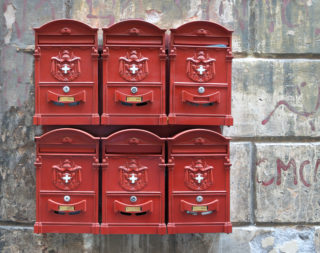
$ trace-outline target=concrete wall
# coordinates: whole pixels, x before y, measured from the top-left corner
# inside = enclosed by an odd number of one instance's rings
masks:
[[[69,0],[1,0],[0,25],[0,131],[0,252],[200,252],[320,252],[320,124],[320,17],[320,1],[316,0],[154,0],[104,0],[73,1]],[[35,169],[33,165],[35,155],[34,136],[40,133],[40,128],[31,125],[34,108],[33,51],[34,37],[32,29],[52,20],[61,18],[72,18],[99,27],[104,27],[125,19],[136,18],[145,20],[164,28],[176,27],[191,20],[211,20],[234,30],[233,47],[235,58],[233,62],[233,104],[234,127],[224,128],[224,134],[233,138],[231,149],[231,217],[234,227],[233,234],[145,235],[105,235],[57,234],[35,235],[32,227],[35,220]]]

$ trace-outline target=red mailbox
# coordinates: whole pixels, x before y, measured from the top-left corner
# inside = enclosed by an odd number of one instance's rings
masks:
[[[127,129],[115,133],[106,138],[102,138],[102,155],[103,159],[102,186],[102,216],[101,233],[106,234],[166,234],[165,217],[165,162],[164,158],[165,150],[165,143],[163,139],[152,133],[144,130],[134,129]]]
[[[231,165],[229,161],[229,138],[225,138],[220,134],[210,130],[200,129],[191,129],[178,134],[172,138],[168,138],[168,147],[169,187],[169,215],[168,234],[181,233],[203,233],[222,232],[229,233],[233,230],[230,221],[230,200],[229,171]]]
[[[103,113],[101,119],[101,124],[126,125],[163,125],[167,124],[167,120],[165,108],[165,66],[166,62],[165,41],[164,37],[165,31],[148,22],[137,20],[124,21],[103,29],[103,44],[104,46],[102,55],[103,59]]]
[[[55,20],[35,29],[35,109],[34,124],[39,125],[96,125],[100,123],[100,119],[98,113],[98,71],[97,28],[92,28],[85,24],[74,20]]]
[[[36,151],[37,155],[35,165],[37,170],[36,172],[37,182],[36,186],[37,190],[36,205],[36,222],[34,226],[35,233],[99,233],[98,212],[98,190],[99,150],[99,138],[94,137],[87,133],[80,130],[74,129],[63,128],[48,132],[40,137],[36,137]]]
[[[176,29],[171,29],[169,50],[170,62],[170,105],[169,124],[208,125],[233,125],[233,120],[231,113],[231,66],[232,62],[231,39],[232,32],[217,24],[206,21],[195,21],[183,25]]]

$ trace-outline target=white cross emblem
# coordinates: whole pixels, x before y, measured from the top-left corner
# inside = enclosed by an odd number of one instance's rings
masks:
[[[71,174],[66,173],[64,177],[61,178],[65,181],[66,185],[67,184],[71,178],[70,175]]]
[[[63,68],[60,69],[65,73],[63,74],[67,74],[70,69],[68,65],[66,63],[65,65],[64,63]]]
[[[206,71],[205,67],[204,69],[202,65],[201,64],[197,70],[201,76],[202,75],[204,74],[202,73]]]
[[[204,179],[200,173],[198,173],[196,178],[195,176],[194,179],[198,181],[199,185],[203,179]]]
[[[135,64],[133,64],[130,69],[133,75],[134,73],[135,75],[136,71],[140,68],[137,68]]]
[[[133,185],[138,178],[135,176],[136,175],[132,173],[130,178],[128,179],[130,180]]]

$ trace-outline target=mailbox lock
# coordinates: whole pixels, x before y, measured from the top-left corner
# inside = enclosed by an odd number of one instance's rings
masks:
[[[202,86],[198,88],[198,92],[199,94],[203,94],[205,92],[205,88]]]
[[[64,86],[63,89],[64,92],[67,93],[70,91],[70,87],[68,86]]]
[[[201,196],[197,196],[196,199],[196,201],[200,203],[201,202],[203,201],[203,197]]]
[[[131,87],[131,93],[134,94],[138,92],[138,88],[134,86],[135,87]]]
[[[69,202],[71,200],[70,196],[66,195],[65,197],[64,195],[64,200],[65,202]]]
[[[131,196],[130,199],[130,201],[134,203],[135,202],[137,201],[137,197],[135,196]]]

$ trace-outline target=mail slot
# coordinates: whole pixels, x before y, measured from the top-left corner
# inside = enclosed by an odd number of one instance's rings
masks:
[[[207,233],[220,232],[231,233],[232,227],[230,220],[230,188],[229,171],[231,165],[229,161],[229,138],[224,137],[220,134],[211,130],[201,129],[191,129],[178,134],[171,138],[168,138],[168,160],[169,180],[168,185],[169,193],[168,197],[169,201],[169,213],[168,234],[181,233]]]
[[[167,56],[166,57],[164,34],[165,36],[165,30],[160,29],[156,26],[147,22],[139,20],[129,20],[115,24],[108,28],[103,28],[103,51],[102,55],[103,61],[103,113],[101,119],[101,124],[106,125],[163,125],[167,124],[165,94],[165,67]]]
[[[55,20],[35,29],[35,107],[34,124],[39,125],[96,125],[100,123],[100,119],[98,113],[98,70],[97,29],[75,20]]]
[[[231,113],[231,66],[232,62],[231,39],[232,32],[217,24],[206,21],[195,21],[183,25],[175,29],[171,29],[169,48],[170,66],[170,105],[169,124],[208,125],[233,125],[233,120]]]
[[[144,130],[134,129],[126,129],[115,133],[106,138],[102,138],[102,216],[101,233],[106,234],[166,234],[165,217],[165,148],[165,143],[163,139],[152,133]]]
[[[34,233],[99,233],[98,212],[98,182],[99,160],[99,138],[92,136],[84,131],[68,128],[61,128],[46,133],[39,137],[36,137],[36,153],[37,155],[35,164],[36,168],[36,221],[34,228]]]

